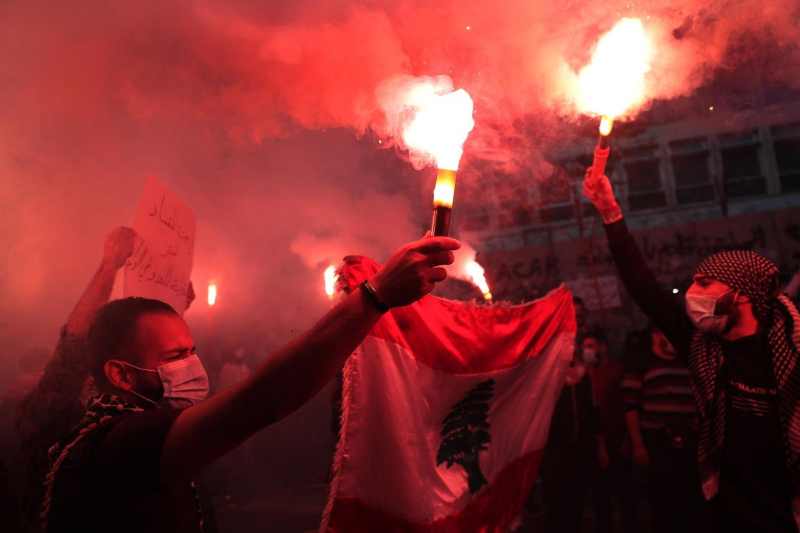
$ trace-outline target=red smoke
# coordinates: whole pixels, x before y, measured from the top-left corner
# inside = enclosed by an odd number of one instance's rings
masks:
[[[570,93],[574,73],[588,60],[593,42],[622,16],[641,16],[656,39],[657,55],[648,88],[653,99],[689,94],[712,74],[751,61],[759,48],[738,46],[746,38],[784,49],[780,59],[764,65],[760,76],[797,85],[797,1],[651,1],[645,3],[572,1],[407,1],[261,3],[257,2],[144,2],[113,4],[96,0],[74,4],[28,1],[2,3],[0,105],[0,173],[3,177],[1,237],[7,265],[2,287],[8,308],[22,308],[20,316],[53,315],[45,324],[51,335],[89,276],[103,235],[114,225],[128,222],[144,176],[155,173],[178,188],[196,208],[200,224],[197,276],[218,276],[228,292],[233,277],[243,293],[241,304],[258,302],[262,293],[283,298],[317,284],[321,264],[345,253],[365,253],[379,258],[401,242],[417,236],[426,223],[431,184],[386,152],[378,153],[374,138],[352,139],[370,129],[383,136],[386,126],[376,103],[375,88],[395,75],[448,75],[475,98],[476,126],[465,148],[465,160],[481,156],[501,164],[527,163],[557,138],[560,130],[548,127],[554,118],[574,116]],[[283,324],[308,313],[302,307],[276,321]],[[541,129],[533,139],[526,128],[533,116]],[[3,336],[15,336],[17,329],[8,325]],[[280,283],[278,293],[263,287]]]

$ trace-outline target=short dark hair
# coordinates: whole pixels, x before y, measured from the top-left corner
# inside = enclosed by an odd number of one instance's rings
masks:
[[[131,356],[127,351],[134,338],[139,317],[149,314],[170,314],[177,315],[176,311],[169,305],[159,300],[137,297],[129,297],[108,302],[96,314],[88,335],[88,347],[91,364],[91,373],[97,386],[108,385],[104,370],[105,363],[111,359],[127,359]]]

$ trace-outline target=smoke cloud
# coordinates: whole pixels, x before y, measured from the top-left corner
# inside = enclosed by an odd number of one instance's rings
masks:
[[[220,312],[269,335],[275,342],[301,327],[325,302],[317,302],[322,267],[347,253],[365,253],[381,259],[393,248],[420,234],[426,224],[431,176],[412,171],[401,147],[391,142],[391,127],[379,104],[379,88],[388,80],[402,76],[445,75],[474,98],[476,126],[466,144],[464,158],[510,167],[528,164],[563,136],[563,123],[577,118],[574,106],[575,73],[589,60],[593,43],[622,16],[642,17],[657,54],[647,81],[650,99],[669,99],[690,94],[717,72],[733,71],[768,49],[782,51],[761,70],[761,78],[797,86],[797,39],[798,3],[787,0],[597,2],[473,1],[299,2],[276,5],[241,0],[234,2],[142,2],[112,6],[96,0],[67,5],[31,1],[2,4],[0,99],[0,170],[2,174],[3,336],[11,345],[49,343],[97,263],[103,235],[112,227],[129,221],[145,175],[156,174],[177,188],[196,209],[200,225],[196,274],[199,294],[208,278],[220,281]]]

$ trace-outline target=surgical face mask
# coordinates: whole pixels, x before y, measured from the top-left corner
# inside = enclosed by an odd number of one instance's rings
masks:
[[[597,352],[595,348],[586,348],[582,350],[582,360],[586,365],[591,366],[595,366],[598,361],[598,357]]]
[[[692,292],[687,292],[686,297],[686,311],[693,324],[700,330],[707,333],[720,334],[724,332],[730,321],[730,304],[735,295],[733,289],[719,295],[709,295],[695,294]]]
[[[209,378],[202,363],[197,354],[192,354],[184,358],[160,365],[155,370],[142,368],[123,361],[126,365],[144,372],[156,373],[160,378],[163,388],[162,400],[171,406],[177,408],[185,408],[196,404],[208,397],[209,389]],[[135,391],[131,390],[133,394],[153,404],[157,404],[158,402]]]

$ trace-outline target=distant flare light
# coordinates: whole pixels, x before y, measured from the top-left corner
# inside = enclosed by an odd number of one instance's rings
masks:
[[[335,296],[336,284],[338,276],[336,272],[336,268],[334,265],[330,265],[325,269],[324,274],[324,289],[327,296],[331,299]]]
[[[477,261],[471,260],[465,266],[466,274],[482,293],[485,300],[490,301],[493,297],[487,281],[485,277],[485,270]]]
[[[218,292],[217,284],[213,282],[208,284],[207,300],[209,307],[213,307],[216,304]]]

